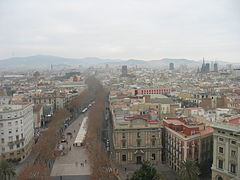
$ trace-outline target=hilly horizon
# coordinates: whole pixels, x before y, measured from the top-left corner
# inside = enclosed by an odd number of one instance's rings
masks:
[[[33,55],[35,56],[18,57],[14,57],[0,60],[0,67],[9,69],[18,68],[46,68],[50,66],[51,65],[58,65],[60,64],[67,67],[76,66],[76,65],[89,66],[103,64],[124,65],[124,64],[129,65],[147,65],[152,66],[161,65],[166,66],[170,63],[174,63],[176,66],[185,65],[185,64],[190,65],[194,65],[196,66],[201,64],[202,62],[201,60],[199,61],[184,59],[178,59],[164,58],[157,60],[146,60],[130,59],[126,60],[118,59],[108,59],[95,57],[75,58],[68,58],[56,56],[46,55]],[[221,64],[229,64],[228,62],[218,61]]]

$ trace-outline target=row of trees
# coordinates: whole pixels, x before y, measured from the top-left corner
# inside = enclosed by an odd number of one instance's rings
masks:
[[[71,101],[66,108],[61,109],[55,112],[50,122],[46,131],[44,131],[40,137],[39,141],[33,148],[32,153],[36,154],[37,156],[36,160],[32,163],[29,163],[21,172],[18,178],[20,180],[31,179],[45,180],[50,179],[50,172],[49,170],[55,158],[54,151],[58,142],[60,141],[61,137],[61,129],[66,120],[70,115],[79,114],[82,106],[84,106],[90,101],[95,98],[96,92],[98,85],[96,85],[97,79],[91,77],[86,80],[86,82],[88,85],[88,89],[85,90],[78,96]]]
[[[88,156],[90,160],[92,173],[91,175],[91,179],[96,180],[110,180],[114,179],[114,175],[113,172],[110,167],[111,167],[111,162],[108,156],[103,144],[101,140],[101,135],[103,122],[105,117],[105,99],[107,95],[107,94],[103,87],[99,83],[95,84],[97,85],[96,99],[95,104],[92,108],[90,112],[89,111],[88,129],[85,141],[86,143],[86,147],[88,152]]]
[[[130,180],[165,180],[165,178],[158,173],[156,169],[150,162],[146,161],[144,163],[143,161],[141,168],[135,171]],[[182,161],[180,165],[179,176],[180,180],[197,180],[199,179],[198,174],[199,176],[199,168],[196,162],[192,160],[188,159],[186,161]]]
[[[15,168],[14,164],[11,163],[4,159],[1,159],[0,162],[0,179],[2,180],[6,180],[10,179],[9,180],[13,177],[14,177],[16,173],[15,172]]]
[[[48,129],[42,133],[38,143],[33,147],[32,153],[36,154],[37,157],[35,161],[27,165],[20,174],[18,178],[20,180],[24,180],[28,178],[37,179],[41,180],[50,179],[50,175],[49,168],[54,161],[55,156],[54,155],[54,151],[58,142],[60,141],[61,135],[60,131],[59,131],[61,127],[64,123],[66,118],[70,115],[69,111],[65,108],[64,108],[55,112],[50,123],[48,125]]]

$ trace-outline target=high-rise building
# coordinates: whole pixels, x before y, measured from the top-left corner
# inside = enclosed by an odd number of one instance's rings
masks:
[[[174,70],[174,63],[170,63],[169,66],[169,70]]]
[[[205,61],[203,57],[203,61],[201,69],[201,73],[205,73]]]
[[[214,63],[214,72],[218,72],[218,64],[216,63]]]
[[[209,73],[210,71],[210,63],[206,63],[205,68],[205,73]]]
[[[127,65],[123,65],[122,68],[122,76],[127,76],[128,74],[127,69]]]

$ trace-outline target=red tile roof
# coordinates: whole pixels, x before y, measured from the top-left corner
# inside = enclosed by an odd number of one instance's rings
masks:
[[[240,117],[234,119],[227,121],[231,124],[238,125],[240,125]]]

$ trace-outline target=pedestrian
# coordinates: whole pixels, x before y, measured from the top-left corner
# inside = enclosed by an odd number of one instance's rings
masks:
[[[127,169],[125,166],[125,171],[126,173]]]
[[[74,132],[75,134],[75,129]]]
[[[87,160],[85,160],[85,163],[87,163]]]

